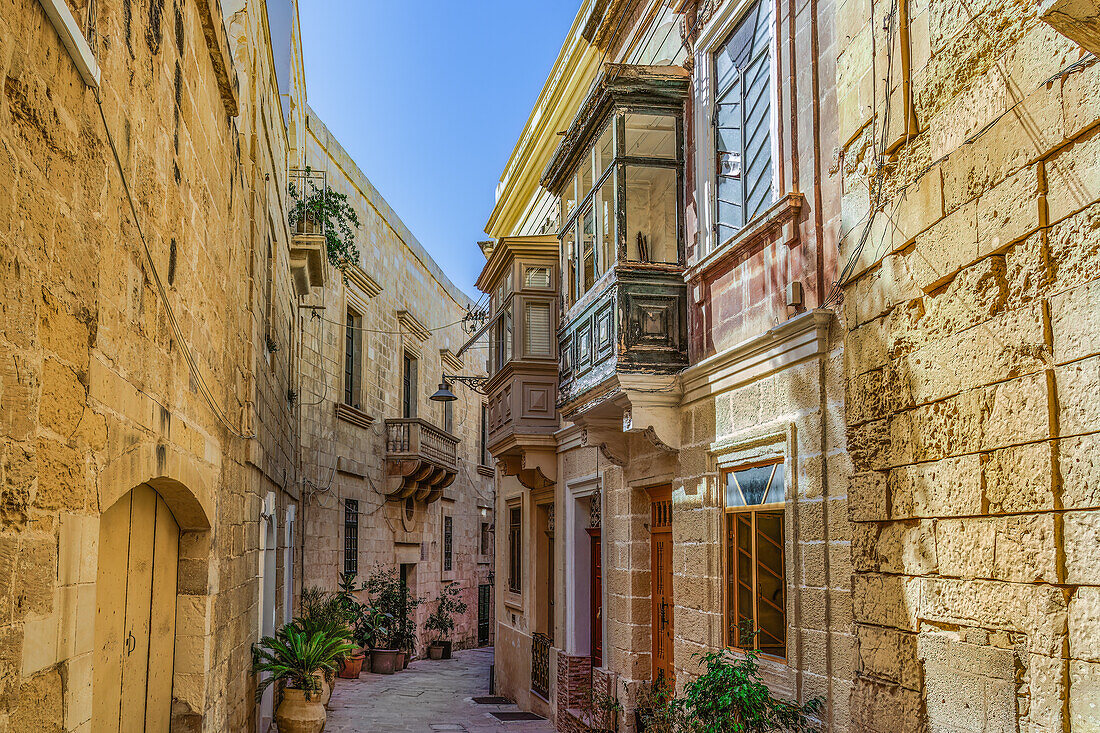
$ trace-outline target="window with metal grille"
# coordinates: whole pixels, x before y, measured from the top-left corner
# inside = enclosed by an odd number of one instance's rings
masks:
[[[443,516],[443,568],[444,572],[453,570],[453,520],[451,516]]]
[[[741,648],[755,647],[765,654],[781,658],[786,658],[785,554],[784,533],[785,471],[782,462],[727,471],[725,475],[726,592],[726,609],[727,646]]]
[[[345,510],[344,529],[345,540],[344,551],[344,574],[358,574],[358,500],[345,499],[344,506]]]
[[[417,414],[417,358],[405,353],[403,361],[402,405],[404,418],[415,418]]]
[[[714,54],[714,125],[716,166],[716,247],[720,245],[770,205],[773,199],[771,87],[771,47],[773,32],[771,3],[757,0]]]
[[[361,315],[349,308],[346,314],[345,365],[344,374],[344,403],[359,409],[361,386],[362,360],[362,344]]]
[[[521,593],[521,543],[522,539],[521,524],[521,510],[519,506],[509,507],[509,564],[508,587],[509,591],[515,593]]]
[[[491,466],[489,453],[487,445],[488,441],[488,407],[483,402],[481,410],[480,441],[480,466]]]

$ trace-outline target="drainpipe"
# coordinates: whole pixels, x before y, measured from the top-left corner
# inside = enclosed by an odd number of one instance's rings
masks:
[[[98,93],[100,82],[100,69],[92,51],[82,31],[65,0],[40,0],[41,4],[84,82]]]

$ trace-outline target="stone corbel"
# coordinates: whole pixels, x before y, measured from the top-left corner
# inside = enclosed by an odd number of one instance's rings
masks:
[[[588,447],[597,447],[605,458],[613,464],[621,468],[626,466],[626,458],[627,454],[626,437],[619,431],[611,428],[591,426],[584,429],[582,435],[582,445]]]
[[[499,465],[504,476],[516,476],[520,483],[528,489],[539,490],[549,488],[555,484],[556,474],[556,453],[547,454],[546,460],[539,460],[543,455],[530,451],[521,451],[502,456],[499,460]]]
[[[626,434],[637,434],[647,439],[658,449],[673,453],[679,451],[681,425],[680,406],[682,391],[678,379],[663,387],[654,384],[652,378],[645,378],[644,382],[632,384],[633,380],[620,375],[620,385],[622,392],[619,398],[622,404],[622,431]]]

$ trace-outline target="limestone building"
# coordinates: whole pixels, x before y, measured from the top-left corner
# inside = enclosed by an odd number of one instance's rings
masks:
[[[492,548],[492,487],[481,471],[480,397],[466,394],[450,416],[426,401],[441,370],[477,375],[479,358],[452,356],[465,337],[459,324],[469,302],[447,279],[307,108],[295,2],[156,2],[24,0],[0,15],[5,93],[0,102],[3,232],[0,236],[0,598],[0,730],[267,730],[274,700],[253,698],[251,644],[293,616],[302,585],[332,586],[351,561],[364,573],[377,562],[396,567],[425,595],[452,581],[460,583],[471,610],[458,626],[458,644],[479,643],[477,586],[487,586]],[[315,230],[290,225],[291,189],[306,167],[348,195],[364,225],[355,233],[363,258],[343,276],[327,264]],[[417,407],[405,444],[382,433],[401,413],[402,378],[395,353],[419,357],[421,383],[406,394]],[[361,320],[348,329],[349,302]]]
[[[632,731],[634,698],[640,686],[661,679],[681,686],[699,669],[692,653],[751,644],[737,631],[745,621],[754,628],[769,683],[787,699],[824,698],[824,721],[831,730],[847,730],[853,638],[851,618],[841,331],[826,304],[835,278],[838,179],[829,172],[834,114],[831,5],[774,10],[770,3],[584,2],[501,179],[480,288],[493,295],[491,336],[501,369],[490,381],[490,448],[498,462],[498,548],[498,686],[522,705],[551,715],[561,731],[609,723],[587,713],[590,690],[608,692],[626,706],[617,727]],[[557,334],[556,369],[532,358],[532,273],[556,256],[548,278],[559,298],[548,310]],[[552,436],[535,418],[543,385],[556,379],[558,429]]]
[[[1097,643],[1098,598],[1096,456],[1099,332],[1096,323],[1100,250],[1097,234],[1099,160],[1095,8],[1059,2],[855,2],[839,4],[837,79],[841,168],[848,440],[855,471],[849,489],[854,571],[853,602],[859,647],[851,715],[860,730],[1093,731],[1100,729],[1100,658]]]

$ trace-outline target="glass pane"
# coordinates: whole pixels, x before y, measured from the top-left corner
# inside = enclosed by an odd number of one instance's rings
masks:
[[[728,508],[746,506],[738,487],[734,472],[730,472],[726,474],[725,501],[725,506]]]
[[[580,293],[585,293],[594,285],[595,279],[595,215],[592,207],[587,207],[582,214],[582,260],[581,265],[583,281]]]
[[[626,168],[626,199],[625,203],[627,258],[634,261],[656,263],[678,263],[677,220],[677,173],[675,168],[657,168],[630,166]]]
[[[562,288],[564,304],[567,309],[574,302],[575,282],[575,267],[576,229],[575,224],[570,226],[561,239],[562,275]]]
[[[763,503],[775,464],[755,467],[734,472],[733,475],[740,489],[746,505],[754,505]]]
[[[504,331],[503,344],[503,357],[505,362],[510,361],[513,355],[513,334],[512,311],[511,305],[509,305],[502,318]]]
[[[735,518],[736,561],[733,566],[736,570],[736,604],[737,646],[748,646],[753,642],[742,633],[745,629],[752,629],[754,619],[752,581],[753,574],[751,512],[744,512],[731,515]]]
[[[726,585],[726,601],[727,607],[726,614],[727,636],[730,645],[734,646],[738,645],[737,611],[736,607],[737,591],[737,576],[733,570],[737,567],[736,538],[736,531],[735,520],[737,515],[732,513],[726,513],[726,550],[727,554],[726,563],[727,570]]]
[[[550,306],[546,303],[528,303],[525,307],[524,333],[525,337],[525,354],[532,356],[550,356]]]
[[[616,248],[616,215],[614,202],[615,192],[614,175],[610,175],[604,182],[596,194],[595,205],[597,214],[598,242],[596,257],[596,275],[597,279],[611,268],[615,260]]]
[[[625,156],[677,159],[676,133],[676,119],[673,115],[625,114],[626,138]]]
[[[583,202],[585,198],[592,189],[594,183],[593,172],[593,163],[592,159],[593,151],[586,151],[586,156],[579,165],[577,174],[578,186],[578,201]]]
[[[550,267],[526,267],[524,274],[524,288],[536,288],[541,289],[550,287]]]
[[[566,185],[561,197],[562,221],[566,221],[576,208],[577,198],[575,188],[575,178],[569,181]]]
[[[596,174],[599,178],[609,168],[614,159],[614,140],[613,136],[614,124],[614,116],[606,126],[597,141],[595,148],[596,160]]]
[[[785,658],[785,599],[783,545],[783,512],[757,512],[756,517],[756,569],[758,624],[758,644],[760,651]]]
[[[785,469],[784,464],[780,463],[775,465],[775,470],[764,503],[777,503],[785,501]]]

